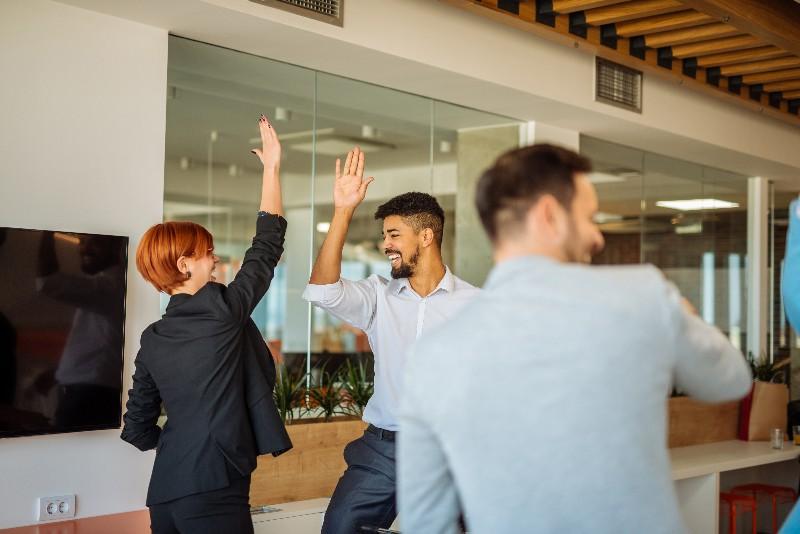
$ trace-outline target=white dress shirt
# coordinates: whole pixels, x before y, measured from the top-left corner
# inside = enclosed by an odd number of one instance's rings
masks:
[[[375,426],[392,431],[398,431],[397,413],[402,393],[402,385],[407,352],[411,345],[423,334],[438,326],[451,317],[480,291],[476,288],[456,277],[446,268],[445,275],[432,293],[425,297],[418,295],[412,288],[407,278],[388,280],[377,275],[358,281],[343,280],[329,285],[319,285],[309,284],[303,294],[303,298],[366,333],[373,351],[375,372],[374,393],[365,410],[363,420]]]

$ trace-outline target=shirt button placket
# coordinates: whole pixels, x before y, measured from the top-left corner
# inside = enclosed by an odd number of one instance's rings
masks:
[[[418,315],[416,335],[416,339],[419,339],[422,333],[425,313],[426,307],[426,299],[422,299],[418,307]]]

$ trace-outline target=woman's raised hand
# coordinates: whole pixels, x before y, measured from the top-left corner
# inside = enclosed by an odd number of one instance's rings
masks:
[[[280,165],[281,153],[281,146],[277,134],[266,116],[262,114],[259,119],[259,126],[262,143],[262,149],[255,148],[251,150],[261,161],[265,169],[273,169],[277,171]]]

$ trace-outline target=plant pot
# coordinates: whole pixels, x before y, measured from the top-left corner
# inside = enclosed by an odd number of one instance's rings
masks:
[[[330,496],[346,467],[343,457],[343,450],[346,445],[363,434],[366,424],[357,418],[337,418],[329,422],[314,422],[288,425],[287,430],[294,446],[292,450],[276,458],[268,455],[259,457],[257,467],[252,476],[250,496],[251,505],[275,504]]]
[[[739,403],[735,401],[721,404],[709,404],[700,402],[687,397],[671,397],[668,406],[669,425],[668,430],[668,444],[670,448],[737,439],[738,429]]]

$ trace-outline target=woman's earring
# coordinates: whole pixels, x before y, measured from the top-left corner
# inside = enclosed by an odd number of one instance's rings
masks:
[[[186,275],[187,279],[190,279],[191,277],[191,272],[187,270]]]

